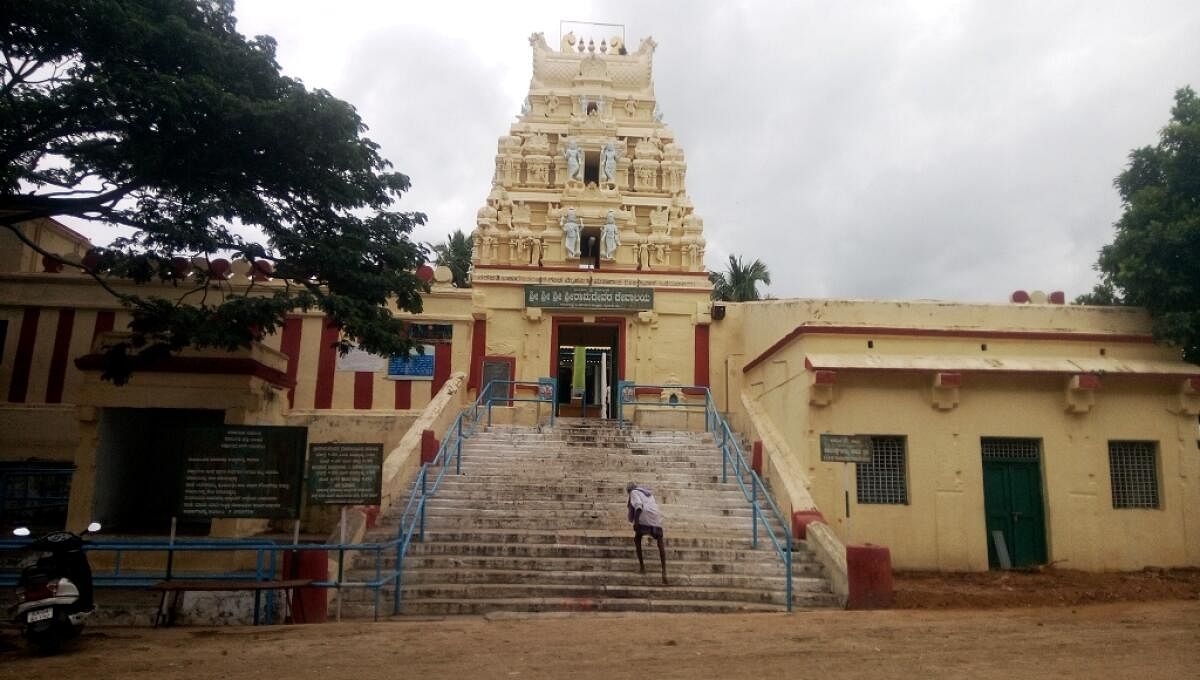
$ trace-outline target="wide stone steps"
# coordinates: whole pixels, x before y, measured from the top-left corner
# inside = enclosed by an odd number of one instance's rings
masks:
[[[517,545],[426,543],[411,549],[406,558],[406,566],[418,561],[425,566],[471,563],[476,566],[492,566],[497,569],[507,562],[517,563],[537,569],[548,568],[568,569],[576,571],[620,571],[619,562],[636,563],[634,548],[629,544],[623,547],[521,544]],[[666,553],[670,570],[693,571],[699,573],[782,573],[782,562],[771,552],[747,548],[743,549],[707,549],[667,548]],[[793,574],[816,574],[819,566],[800,553],[794,553]],[[357,557],[353,564],[360,569],[373,569],[375,562],[375,554],[367,553]],[[380,558],[384,569],[390,569],[394,563],[395,551],[385,551]],[[650,557],[649,547],[653,547],[654,564],[657,564],[657,547],[645,542],[643,548]],[[547,562],[545,567],[534,564],[539,560]]]
[[[782,588],[767,590],[762,588],[710,587],[693,585],[683,586],[664,586],[657,582],[657,576],[648,570],[642,585],[580,585],[533,582],[525,583],[413,584],[404,586],[402,599],[407,603],[430,599],[473,599],[489,601],[523,598],[552,599],[604,598],[619,599],[648,599],[667,596],[676,601],[706,601],[719,600],[783,606],[785,595]],[[811,591],[793,591],[793,603],[805,606],[828,602],[830,594]],[[368,591],[360,590],[362,600],[372,596]]]
[[[493,569],[476,573],[456,568],[441,569],[432,567],[419,570],[405,578],[406,587],[427,584],[490,584],[494,583],[517,584],[529,583],[563,585],[595,586],[598,573],[572,570],[550,570]],[[711,588],[761,589],[764,584],[772,583],[782,593],[785,584],[782,574],[775,575],[749,574],[671,573],[671,583],[676,586],[693,586]],[[603,586],[640,586],[650,583],[658,587],[659,572],[647,570],[646,574],[635,572],[636,561],[631,558],[629,562],[630,569],[623,572],[603,572]],[[818,577],[796,575],[793,580],[794,591],[825,592],[826,582]]]
[[[778,612],[782,609],[777,605],[726,601],[672,600],[669,593],[664,593],[661,599],[637,599],[585,597],[575,598],[539,598],[531,597],[490,600],[470,599],[427,599],[415,598],[403,601],[404,616],[479,615],[496,612],[632,612],[655,613],[743,613]],[[369,618],[373,611],[369,602],[363,602],[346,606],[343,611],[346,617]],[[385,597],[383,608],[387,612],[388,602]]]
[[[449,470],[426,506],[425,540],[412,542],[403,566],[402,611],[410,615],[475,614],[498,611],[780,611],[785,603],[784,566],[761,527],[759,548],[751,548],[752,511],[732,475],[724,483],[718,446],[708,434],[618,429],[608,422],[561,420],[556,428],[493,427],[464,441],[461,476]],[[660,583],[657,546],[651,539],[643,540],[647,574],[639,574],[625,507],[625,485],[631,481],[653,488],[665,516],[669,587]],[[801,608],[838,605],[820,566],[801,541],[793,548],[793,605]],[[345,589],[343,615],[371,614],[374,594],[365,589]],[[360,581],[373,580],[377,564],[374,554],[358,554],[348,566],[348,577]],[[367,540],[385,540],[396,535],[400,507],[393,506]],[[395,553],[380,555],[379,569],[393,570]],[[381,595],[389,604],[394,594],[389,586]]]
[[[506,545],[515,544],[552,544],[590,546],[630,546],[632,541],[632,535],[627,524],[623,523],[621,532],[571,529],[561,530],[547,530],[543,527],[536,530],[491,529],[439,530],[427,529],[424,543],[414,542],[413,548],[428,544],[443,543],[493,543]],[[735,536],[717,535],[708,532],[697,534],[673,530],[668,538],[672,547],[706,548],[713,549],[727,547],[741,543],[748,549],[750,543],[750,532],[739,533]],[[368,535],[371,540],[378,538],[384,540],[395,536],[394,529],[387,527],[381,527],[372,530]],[[809,551],[803,541],[797,541],[793,552],[798,555],[808,555]]]

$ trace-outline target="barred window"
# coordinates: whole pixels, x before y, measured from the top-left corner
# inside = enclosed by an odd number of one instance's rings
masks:
[[[1158,508],[1160,503],[1157,474],[1157,443],[1146,441],[1109,441],[1109,457],[1113,508]]]
[[[861,504],[907,504],[906,457],[905,436],[871,436],[873,462],[856,464],[857,502]]]
[[[1039,439],[999,437],[982,437],[981,441],[982,455],[984,461],[991,462],[1029,462],[1036,463],[1040,461],[1041,442]]]
[[[61,528],[65,522],[71,482],[74,465],[63,463],[22,462],[18,463],[0,463],[0,528],[25,526],[35,531]]]

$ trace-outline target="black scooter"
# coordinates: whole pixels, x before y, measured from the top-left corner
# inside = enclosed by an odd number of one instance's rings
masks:
[[[87,618],[94,612],[93,581],[90,566],[83,550],[85,536],[98,532],[101,527],[94,521],[81,536],[68,531],[55,531],[44,535],[29,544],[27,548],[40,554],[35,563],[22,569],[17,588],[17,604],[14,609],[14,620],[31,646],[45,653],[56,652],[62,643],[79,635]],[[21,526],[12,532],[18,536],[29,536],[31,531]]]

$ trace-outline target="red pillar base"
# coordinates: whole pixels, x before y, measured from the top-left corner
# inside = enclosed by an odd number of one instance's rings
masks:
[[[892,607],[894,596],[893,581],[889,548],[865,543],[865,545],[846,545],[849,593],[846,605],[846,609],[883,609]]]
[[[424,464],[432,463],[438,451],[439,443],[432,430],[427,429],[422,431],[421,448],[421,463]]]
[[[284,551],[283,573],[289,578],[328,581],[328,561],[326,552],[321,550]],[[327,619],[328,600],[325,588],[306,587],[295,589],[292,605],[293,622],[298,624],[307,623],[325,623]]]
[[[802,540],[806,539],[807,525],[814,522],[826,522],[823,516],[818,510],[804,510],[792,512],[792,529],[793,539]]]

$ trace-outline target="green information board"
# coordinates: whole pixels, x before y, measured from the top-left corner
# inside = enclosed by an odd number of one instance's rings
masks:
[[[526,307],[592,309],[607,310],[649,310],[654,308],[654,292],[652,288],[600,286],[537,285],[529,284],[524,287]]]
[[[309,445],[307,486],[309,504],[362,505],[379,505],[381,497],[381,470],[383,455],[383,443],[314,443]]]
[[[820,434],[821,460],[825,462],[866,463],[871,463],[873,459],[871,441],[871,437],[867,435],[844,435]]]
[[[183,450],[177,512],[181,516],[195,518],[240,518],[295,519],[299,513],[307,431],[304,427],[242,426],[221,426],[183,430]]]

